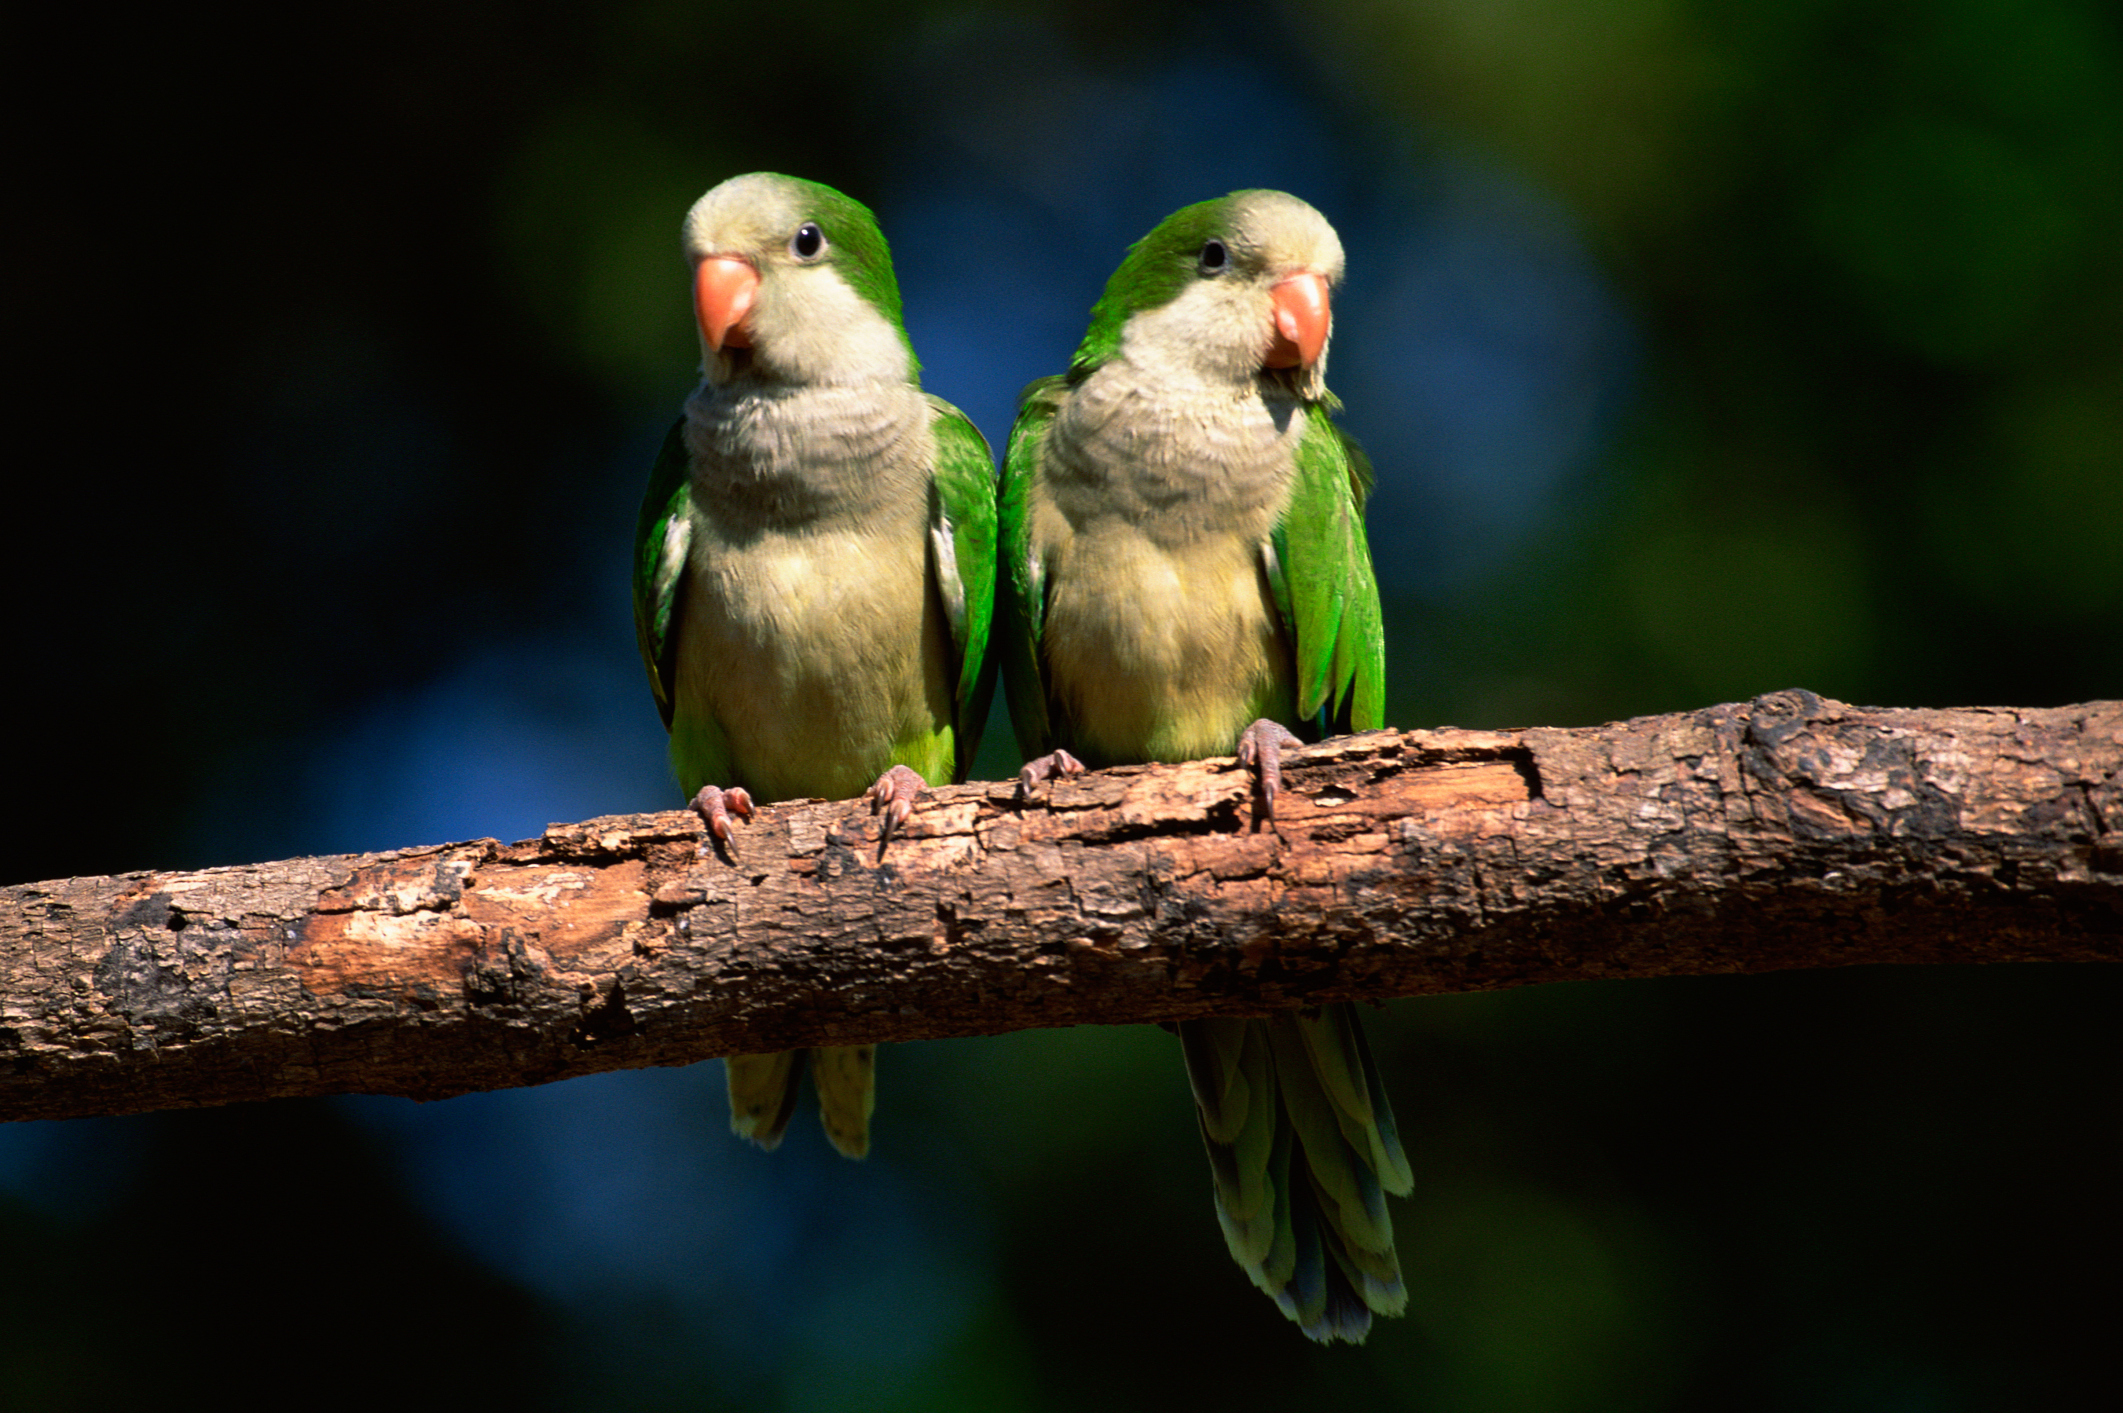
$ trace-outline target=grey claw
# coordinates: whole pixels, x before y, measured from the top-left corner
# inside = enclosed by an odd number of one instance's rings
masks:
[[[1058,749],[1026,763],[1020,772],[1018,794],[1020,800],[1029,798],[1035,785],[1061,777],[1082,774],[1086,769],[1082,762],[1065,750]]]
[[[734,830],[730,821],[732,814],[748,822],[755,816],[756,809],[748,791],[741,787],[720,788],[713,785],[705,785],[694,795],[689,807],[701,817],[709,834],[727,849],[733,847]]]
[[[1259,718],[1241,733],[1236,750],[1238,762],[1253,772],[1259,805],[1258,818],[1273,821],[1275,801],[1281,786],[1281,749],[1299,747],[1304,743],[1282,723]]]
[[[920,774],[904,764],[891,766],[866,792],[864,797],[871,805],[873,814],[882,809],[884,814],[881,841],[886,840],[910,817],[915,802],[929,786]]]

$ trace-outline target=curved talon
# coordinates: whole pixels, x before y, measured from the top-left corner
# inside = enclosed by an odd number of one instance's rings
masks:
[[[1241,733],[1236,750],[1239,763],[1254,772],[1260,819],[1273,820],[1275,799],[1281,789],[1281,750],[1286,747],[1298,747],[1304,743],[1281,723],[1259,718]]]
[[[1018,798],[1023,800],[1029,797],[1035,785],[1061,777],[1082,774],[1086,769],[1083,763],[1065,750],[1058,749],[1026,763],[1019,773]]]
[[[903,824],[911,814],[914,803],[928,787],[923,777],[909,766],[898,764],[888,769],[865,793],[863,798],[871,804],[873,815],[882,809],[885,817],[880,840],[889,840],[896,828]]]
[[[710,835],[728,848],[732,846],[733,828],[730,819],[733,814],[749,822],[757,812],[748,791],[741,787],[721,788],[706,784],[699,790],[688,806],[701,817]]]

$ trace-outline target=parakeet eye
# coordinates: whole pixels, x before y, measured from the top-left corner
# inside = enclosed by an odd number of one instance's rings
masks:
[[[825,249],[825,235],[816,223],[807,222],[801,226],[792,238],[789,248],[792,255],[799,260],[813,260]]]
[[[1228,252],[1224,242],[1211,238],[1202,248],[1198,263],[1200,271],[1205,274],[1215,274],[1224,269],[1228,261]]]

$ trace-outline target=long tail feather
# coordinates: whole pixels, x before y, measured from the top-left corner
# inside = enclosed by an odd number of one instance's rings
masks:
[[[1211,1020],[1178,1026],[1197,1103],[1197,1114],[1210,1163],[1217,1211],[1232,1256],[1258,1283],[1276,1237],[1276,1187],[1269,1169],[1276,1128],[1272,1062],[1266,1047],[1245,1021]]]
[[[1409,1196],[1414,1188],[1412,1169],[1401,1143],[1389,1097],[1380,1076],[1354,1006],[1335,1006],[1326,1009],[1346,1012],[1348,1028],[1354,1039],[1367,1091],[1372,1101],[1379,1179],[1385,1190],[1397,1196]]]
[[[727,1056],[726,1063],[732,1132],[769,1152],[778,1147],[793,1111],[802,1070],[803,1050],[762,1055]]]
[[[1285,1110],[1301,1141],[1307,1168],[1338,1216],[1337,1227],[1363,1246],[1391,1248],[1391,1223],[1384,1204],[1384,1194],[1371,1165],[1368,1141],[1361,1147],[1348,1142],[1335,1107],[1312,1067],[1294,1015],[1280,1015],[1265,1023],[1269,1028]]]
[[[1353,1008],[1333,1005],[1314,1013],[1288,1013],[1269,1020],[1206,1020],[1177,1025],[1196,1102],[1220,1225],[1233,1258],[1292,1321],[1314,1340],[1362,1342],[1375,1314],[1400,1314],[1407,1304],[1384,1193],[1407,1194],[1413,1180],[1377,1070]]]
[[[810,1051],[810,1064],[819,1096],[821,1121],[830,1143],[847,1158],[862,1159],[869,1148],[869,1124],[875,1101],[875,1045],[844,1047],[821,1047]]]

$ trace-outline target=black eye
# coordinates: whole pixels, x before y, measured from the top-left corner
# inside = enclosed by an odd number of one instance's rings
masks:
[[[789,248],[793,256],[801,261],[815,259],[825,248],[825,237],[818,224],[807,222],[801,226],[792,238]]]
[[[1226,246],[1221,240],[1211,239],[1205,243],[1200,253],[1198,265],[1201,272],[1205,274],[1214,274],[1224,269],[1228,261],[1228,254]]]

